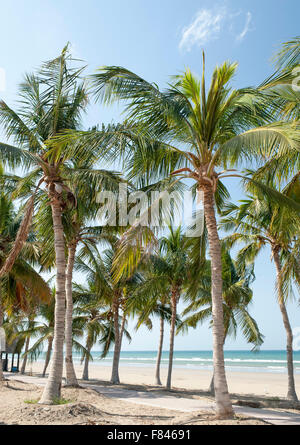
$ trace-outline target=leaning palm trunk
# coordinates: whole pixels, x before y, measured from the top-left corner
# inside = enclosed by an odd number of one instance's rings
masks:
[[[34,203],[35,193],[28,201],[26,205],[23,219],[18,230],[14,244],[7,258],[0,271],[0,278],[9,272],[10,272],[19,253],[22,248],[25,241],[26,241],[31,224],[34,208]]]
[[[44,367],[42,375],[44,378],[49,364],[52,350],[53,341],[53,337],[49,337],[48,340],[48,346],[45,360]]]
[[[276,269],[277,283],[278,301],[280,310],[282,315],[283,322],[286,332],[286,345],[287,359],[288,381],[288,388],[287,399],[297,402],[298,400],[295,387],[294,375],[293,356],[293,336],[292,331],[287,312],[285,304],[282,290],[281,277],[281,264],[278,249],[274,248],[272,250],[275,265]]]
[[[222,290],[222,274],[221,247],[217,227],[214,205],[214,196],[212,186],[203,186],[204,211],[208,235],[209,247],[211,262],[211,276],[212,298],[213,338],[213,353],[214,375],[214,382],[216,406],[216,413],[218,417],[228,417],[233,416],[232,406],[229,395],[225,371],[223,343],[224,337],[223,305]]]
[[[54,243],[56,259],[56,265],[57,269],[56,280],[55,311],[54,340],[53,353],[51,361],[50,370],[46,386],[41,397],[40,403],[48,404],[52,404],[55,399],[60,397],[61,393],[61,389],[63,368],[63,352],[65,324],[65,306],[66,302],[65,281],[66,266],[65,253],[65,247],[62,220],[62,212],[60,202],[54,198],[51,201],[54,236]]]
[[[27,353],[28,353],[30,338],[31,337],[27,336],[25,344],[25,347],[24,356],[21,367],[21,374],[23,374],[25,373],[28,357]]]
[[[82,377],[83,380],[89,380],[89,365],[90,355],[91,347],[92,347],[90,342],[88,338],[86,346],[87,353],[85,355],[84,367]]]
[[[120,331],[120,336],[119,340],[120,344],[119,353],[119,358],[120,356],[122,344],[122,341],[125,328],[126,319],[126,315],[123,313],[122,321]]]
[[[155,380],[155,384],[158,385],[162,385],[160,378],[160,368],[162,353],[163,342],[164,336],[164,319],[162,315],[160,318],[160,334],[159,345],[158,350],[156,363]]]
[[[172,388],[171,387],[171,379],[172,375],[173,359],[174,345],[175,329],[177,310],[177,305],[178,291],[177,289],[173,289],[171,293],[171,300],[172,312],[171,316],[170,337],[170,341],[169,360],[168,371],[166,387],[168,389]]]
[[[121,335],[120,337],[119,322],[119,297],[120,296],[116,295],[114,296],[113,307],[114,327],[115,335],[115,339],[114,352],[112,369],[111,382],[113,384],[118,384],[120,383],[119,376],[119,368],[120,348],[121,346],[120,341]]]
[[[66,354],[65,358],[66,372],[66,384],[69,386],[78,386],[78,382],[77,380],[73,362],[72,353],[72,342],[73,338],[72,333],[73,309],[72,282],[74,263],[75,259],[76,247],[76,242],[69,244],[68,253],[68,260],[66,272],[66,325],[65,334]]]

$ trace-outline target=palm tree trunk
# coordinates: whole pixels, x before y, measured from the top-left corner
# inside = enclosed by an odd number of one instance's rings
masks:
[[[91,347],[90,342],[87,340],[86,348],[88,353],[85,357],[84,367],[82,377],[83,380],[89,380],[89,363]]]
[[[208,236],[211,265],[212,299],[213,337],[213,352],[214,374],[215,397],[216,403],[216,413],[219,418],[233,417],[233,410],[229,395],[225,371],[224,354],[223,346],[224,334],[223,306],[222,287],[222,271],[221,248],[217,227],[214,205],[214,196],[212,186],[203,186],[204,211]]]
[[[162,385],[160,378],[160,367],[161,361],[162,351],[164,336],[164,319],[162,315],[160,318],[160,334],[159,345],[158,350],[156,363],[155,380],[155,384],[158,385]]]
[[[273,247],[272,250],[275,265],[276,269],[277,283],[278,301],[280,310],[282,315],[283,322],[286,332],[286,345],[287,359],[288,381],[288,388],[287,399],[297,402],[298,400],[295,387],[294,375],[293,356],[293,336],[291,327],[283,296],[281,280],[281,264],[278,249]]]
[[[50,361],[51,353],[52,351],[53,337],[49,337],[48,340],[48,346],[45,361],[44,367],[43,371],[42,376],[45,377],[46,371],[48,367],[48,365]]]
[[[215,396],[214,378],[214,373],[213,373],[210,384],[208,392],[213,396]],[[228,326],[225,330],[223,345],[223,349],[225,344],[227,334],[228,332]]]
[[[119,319],[119,297],[117,294],[114,296],[113,305],[114,329],[115,333],[115,339],[114,352],[112,369],[111,382],[113,384],[118,384],[120,383],[119,376],[119,369],[120,347],[121,347],[120,340]]]
[[[53,404],[53,402],[56,398],[60,398],[61,390],[63,367],[63,352],[65,328],[66,296],[65,286],[66,282],[66,269],[65,248],[64,235],[62,221],[62,212],[60,202],[52,197],[51,202],[54,236],[54,243],[57,269],[56,278],[55,312],[54,339],[53,351],[48,379],[41,398],[40,403],[49,404]]]
[[[65,358],[66,372],[66,385],[75,387],[79,386],[78,383],[74,367],[72,356],[72,349],[73,337],[72,333],[73,311],[72,281],[76,250],[76,241],[69,244],[68,251],[68,260],[66,272],[66,327],[65,334],[66,354]]]
[[[169,358],[168,371],[166,387],[168,390],[171,389],[171,379],[172,375],[173,359],[174,346],[175,328],[177,311],[177,307],[178,289],[174,288],[176,289],[172,289],[171,296],[171,302],[172,312],[171,316],[170,337],[170,341]]]
[[[10,272],[22,248],[24,243],[27,238],[31,224],[34,210],[34,202],[36,190],[33,195],[29,199],[26,204],[24,211],[25,211],[24,216],[20,225],[15,239],[14,244],[9,254],[0,270],[0,278],[9,272]]]
[[[213,396],[215,396],[215,392],[214,381],[214,373],[213,376],[212,376],[209,388],[209,393]]]
[[[29,347],[30,338],[29,336],[26,338],[24,356],[21,367],[21,374],[25,374],[25,373],[27,362],[28,357],[27,354]]]
[[[0,328],[2,328],[3,322],[3,310],[1,294],[1,281],[0,284]],[[0,349],[0,382],[2,382],[6,379],[4,379],[3,368],[2,356],[2,352]]]
[[[122,321],[120,330],[120,334],[119,343],[120,341],[119,356],[120,356],[121,349],[122,345],[122,341],[125,328],[126,319],[126,315],[123,313]]]

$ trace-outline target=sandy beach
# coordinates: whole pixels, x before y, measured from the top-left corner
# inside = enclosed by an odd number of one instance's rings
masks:
[[[7,380],[0,387],[1,404],[0,409],[0,424],[39,425],[155,425],[163,424],[168,425],[219,425],[223,424],[260,425],[269,423],[250,414],[238,413],[233,420],[216,419],[213,412],[205,409],[194,412],[164,406],[127,402],[126,397],[123,399],[111,397],[103,390],[96,391],[97,385],[103,388],[117,388],[109,383],[111,367],[91,364],[90,369],[90,382],[82,382],[81,388],[62,387],[62,403],[51,405],[42,405],[38,403],[43,390],[40,384],[43,361],[29,364],[26,375],[7,373]],[[206,406],[212,403],[214,399],[206,392],[211,378],[211,373],[207,371],[199,371],[174,368],[172,393],[153,385],[153,369],[149,367],[136,367],[120,366],[120,373],[121,383],[118,387],[120,391],[132,390],[137,391],[141,394],[156,394],[156,397],[168,397],[173,396],[177,400],[182,398],[182,407],[186,400],[197,399]],[[299,413],[299,408],[292,406],[284,398],[286,390],[286,375],[282,374],[230,372],[228,376],[229,388],[233,404],[238,405],[250,406],[254,403],[271,410],[280,410],[284,412]],[[76,365],[77,376],[81,378],[82,366]],[[161,378],[165,382],[167,369],[163,368]],[[296,376],[297,389],[300,389],[300,376]]]
[[[264,421],[253,417],[237,414],[234,419],[216,419],[212,412],[205,411],[190,413],[157,407],[126,402],[126,400],[113,399],[101,394],[90,388],[62,388],[62,396],[66,403],[55,405],[41,405],[37,403],[41,396],[43,389],[33,384],[21,382],[21,375],[20,379],[7,381],[0,385],[0,395],[1,399],[0,412],[0,425],[9,425],[13,424],[22,425],[121,425],[249,425],[266,425]]]
[[[255,372],[251,373],[247,372],[227,372],[229,391],[233,394],[256,395],[270,397],[285,397],[287,390],[287,374],[275,373]],[[211,372],[207,371],[189,370],[178,368],[174,368],[172,377],[173,387],[182,389],[206,391],[209,386],[211,378]],[[127,384],[154,385],[154,368],[146,367],[136,367],[120,366],[120,377],[121,383]],[[109,381],[111,374],[111,366],[96,365],[91,363],[89,367],[89,378],[104,381]],[[43,362],[37,362],[28,365],[27,370],[36,373],[41,373],[43,368]],[[300,374],[295,375],[296,390],[300,395]],[[167,368],[161,368],[161,379],[163,384],[165,383],[167,374]],[[77,364],[75,367],[78,378],[81,378],[82,374],[83,366]]]
[[[28,364],[26,375],[7,373],[7,380],[0,387],[1,404],[0,409],[0,424],[63,425],[143,425],[147,424],[154,425],[158,424],[177,425],[214,425],[229,424],[260,425],[270,423],[251,415],[243,413],[236,414],[235,419],[225,420],[216,419],[214,413],[206,409],[188,412],[184,409],[161,405],[154,406],[148,403],[133,403],[126,400],[127,395],[122,399],[109,396],[111,390],[105,392],[104,388],[117,388],[109,383],[111,367],[93,364],[90,365],[90,378],[89,382],[80,381],[81,388],[62,387],[62,403],[51,405],[42,405],[38,403],[43,390],[40,383],[46,379],[40,379],[43,366],[43,361]],[[206,407],[215,400],[207,392],[211,377],[211,372],[174,368],[172,392],[166,392],[164,388],[160,388],[154,385],[154,369],[149,367],[137,367],[120,366],[120,373],[121,383],[118,387],[121,392],[126,390],[137,391],[141,394],[156,394],[156,397],[172,397],[182,399],[180,407],[188,400],[195,399],[201,401]],[[258,407],[284,412],[299,413],[299,407],[293,406],[285,399],[287,384],[287,376],[283,374],[238,372],[228,372],[228,380],[232,403],[236,405]],[[162,381],[165,382],[167,369],[162,367],[161,374]],[[82,366],[76,364],[76,371],[79,378],[82,374]],[[300,376],[296,374],[296,383],[297,389],[300,393]]]

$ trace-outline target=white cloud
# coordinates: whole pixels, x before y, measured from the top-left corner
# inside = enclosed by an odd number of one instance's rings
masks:
[[[184,50],[190,51],[194,45],[201,46],[209,41],[213,40],[217,38],[220,32],[222,23],[226,17],[226,13],[225,9],[221,9],[217,14],[214,10],[202,9],[197,13],[195,18],[192,23],[188,26],[183,28],[181,40],[179,44],[179,49]]]
[[[249,12],[247,12],[246,22],[245,23],[243,31],[238,35],[237,35],[236,39],[240,41],[243,40],[243,39],[248,32],[250,27],[250,25],[252,18],[252,14]]]
[[[239,23],[242,17],[241,12],[231,11],[227,11],[225,7],[217,8],[199,10],[191,24],[183,28],[181,34],[181,39],[179,43],[179,50],[190,52],[193,46],[203,46],[213,40],[220,38],[221,34],[227,31],[235,34],[236,41],[242,41],[250,29],[250,25],[252,21],[252,14],[247,11],[245,24],[243,30],[239,33],[233,31],[242,25]]]

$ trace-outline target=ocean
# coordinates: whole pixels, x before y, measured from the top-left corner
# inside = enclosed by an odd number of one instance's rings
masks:
[[[225,353],[225,367],[229,371],[286,373],[286,354],[284,350],[265,350],[256,352],[241,350],[230,351],[228,349]],[[173,364],[175,368],[191,369],[198,370],[212,370],[212,351],[175,351]],[[121,351],[120,366],[148,367],[155,367],[156,359],[156,351]],[[104,360],[100,358],[102,352],[92,351],[93,360],[92,364],[110,366],[112,363],[113,352],[110,352]],[[300,351],[294,352],[294,359],[295,373],[300,374]],[[168,351],[164,351],[162,355],[161,367],[168,367]],[[73,356],[76,363],[80,361],[80,356],[74,352]]]

